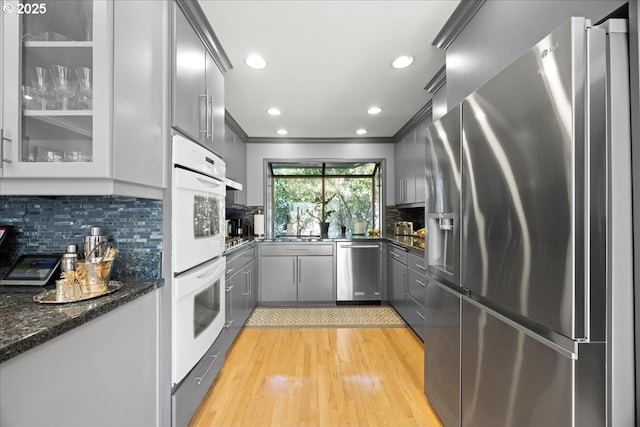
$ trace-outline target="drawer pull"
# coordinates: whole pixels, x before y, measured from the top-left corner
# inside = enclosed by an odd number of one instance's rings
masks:
[[[206,375],[217,359],[220,353],[219,350],[216,354],[211,356],[212,360],[211,361],[204,372],[200,377],[193,379],[198,382],[197,383],[197,384],[201,384]]]
[[[416,267],[424,271],[426,271],[426,268],[419,264],[416,264]]]
[[[227,275],[231,273],[236,269],[232,268],[228,270],[227,269],[225,273],[226,273]]]
[[[426,285],[422,282],[420,280],[416,279],[415,281],[423,287],[426,287]]]
[[[421,313],[418,311],[415,312],[419,315],[418,316],[422,318],[422,320],[425,320],[425,318],[422,313]]]
[[[224,290],[227,292],[227,293],[231,291],[233,289],[234,285],[232,285],[228,287]]]

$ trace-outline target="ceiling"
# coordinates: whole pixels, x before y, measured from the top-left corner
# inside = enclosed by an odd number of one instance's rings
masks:
[[[280,127],[288,130],[287,138],[356,138],[356,129],[365,128],[369,132],[363,137],[391,137],[427,103],[432,96],[423,89],[444,64],[444,52],[430,45],[458,4],[460,0],[386,1],[351,0],[347,1],[240,1],[200,0],[200,4],[233,66],[225,75],[225,108],[250,138],[282,138],[275,133]],[[267,67],[261,70],[251,69],[244,64],[245,56],[256,52],[266,59]],[[412,55],[416,60],[406,69],[393,69],[390,62],[399,55]],[[383,112],[374,116],[367,114],[367,109],[373,105],[381,107]],[[275,106],[283,112],[277,117],[269,116],[265,110]]]

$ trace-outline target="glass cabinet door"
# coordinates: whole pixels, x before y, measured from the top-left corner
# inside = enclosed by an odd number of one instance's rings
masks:
[[[5,82],[11,93],[5,94],[10,97],[8,110],[15,112],[14,118],[6,114],[4,125],[11,141],[5,143],[5,158],[9,157],[10,163],[4,166],[3,177],[52,177],[107,176],[108,152],[104,137],[101,142],[94,135],[109,135],[109,130],[100,128],[107,125],[109,116],[106,84],[94,86],[94,82],[108,82],[108,65],[111,57],[107,48],[107,2],[100,0],[47,0],[34,3],[27,1],[5,2],[14,8],[11,14],[6,13],[5,38],[5,68],[20,67],[5,73]],[[9,57],[15,55],[18,59],[15,63]],[[103,121],[102,125],[95,121],[98,117]]]

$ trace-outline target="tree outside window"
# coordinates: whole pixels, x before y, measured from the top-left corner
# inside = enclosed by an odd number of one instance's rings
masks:
[[[329,222],[329,234],[341,234],[341,225],[352,231],[354,220],[366,220],[369,228],[380,228],[380,164],[375,162],[367,163],[297,163],[271,163],[272,195],[271,206],[274,235],[292,234],[315,235],[321,234],[320,223]]]

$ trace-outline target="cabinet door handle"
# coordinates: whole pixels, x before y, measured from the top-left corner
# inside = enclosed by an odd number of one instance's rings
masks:
[[[421,313],[418,311],[415,312],[419,315],[418,316],[422,318],[422,320],[425,320],[425,318],[422,313]]]
[[[226,270],[226,274],[230,274],[231,273],[236,269],[232,268],[228,270]]]
[[[425,283],[421,282],[420,280],[416,279],[416,282],[423,287],[426,287]]]
[[[227,329],[229,329],[234,321],[234,319],[233,319],[229,320],[229,321],[225,323],[224,327]]]
[[[200,377],[193,379],[198,382],[197,383],[198,385],[201,384],[204,378],[217,359],[220,353],[221,352],[216,353],[216,354],[211,356],[212,360],[211,361],[204,372]]]
[[[208,90],[206,91],[207,95],[207,139],[213,139],[213,95],[209,95]]]
[[[301,283],[301,270],[302,264],[301,266],[301,261],[302,260],[298,259],[298,283]]]
[[[12,163],[12,161],[4,158],[4,143],[5,141],[9,142],[13,141],[9,138],[4,137],[4,131],[1,127],[0,129],[0,157],[1,161],[0,164],[0,168],[2,167],[2,163]]]
[[[233,289],[234,285],[232,285],[228,287],[227,286],[226,291],[227,293],[231,291]]]
[[[398,259],[402,258],[401,257],[401,256],[393,252],[389,252],[389,254]]]
[[[294,284],[296,282],[297,274],[297,258],[293,258],[293,280]]]
[[[205,93],[200,95],[199,100],[200,98],[200,128],[199,133],[207,138],[208,130],[207,118],[208,110],[208,91],[205,89]],[[202,129],[202,125],[203,121],[205,125],[204,129]]]

